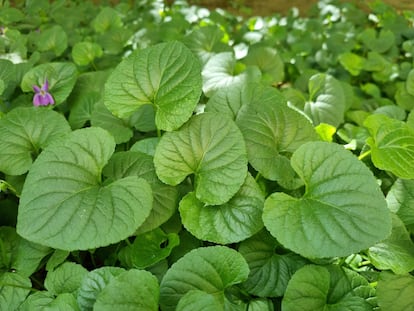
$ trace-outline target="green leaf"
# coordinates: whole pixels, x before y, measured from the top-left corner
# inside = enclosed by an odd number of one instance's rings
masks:
[[[386,198],[389,209],[393,212],[397,214],[407,228],[412,234],[414,231],[414,180],[397,179],[389,191]]]
[[[152,207],[152,196],[151,189],[147,182],[137,177],[127,177],[106,185],[101,185],[101,172],[113,152],[115,145],[113,138],[105,130],[98,128],[87,128],[72,132],[66,139],[56,143],[45,149],[32,166],[27,178],[21,197],[17,225],[17,232],[28,240],[63,250],[89,249],[111,244],[126,238],[134,232],[145,220],[148,216]]]
[[[217,25],[209,25],[194,30],[184,38],[183,42],[189,47],[192,52],[198,56],[203,64],[206,64],[211,57],[217,53],[229,51],[231,50],[231,47],[223,42],[225,34],[221,28]]]
[[[292,276],[298,269],[307,264],[307,260],[294,253],[286,252],[281,246],[266,230],[262,230],[261,232],[245,241],[241,242],[238,250],[246,260],[250,269],[250,273],[248,279],[241,285],[252,295],[263,297],[280,297],[284,295],[288,283]]]
[[[45,291],[40,291],[30,295],[19,308],[19,311],[70,311],[80,311],[75,298],[71,293],[65,293],[55,296],[49,292]]]
[[[337,57],[340,63],[350,74],[354,76],[358,76],[363,69],[364,67],[364,58],[360,56],[357,54],[350,52],[346,52],[341,54]]]
[[[44,30],[40,32],[40,35],[36,44],[38,50],[42,52],[47,51],[53,51],[56,56],[59,56],[63,54],[68,46],[68,37],[66,33],[63,28],[59,25],[55,25],[50,28]]]
[[[259,299],[255,299],[250,301],[249,302],[247,311],[274,311],[274,305],[272,301],[273,300],[268,299],[260,298]]]
[[[26,16],[21,11],[16,8],[12,7],[2,7],[2,9],[0,13],[0,22],[6,25],[17,22],[21,21]]]
[[[180,183],[190,174],[195,174],[195,192],[197,199],[208,204],[222,204],[228,201],[240,188],[246,178],[247,170],[247,159],[245,145],[241,132],[230,118],[214,113],[204,113],[194,117],[176,132],[165,133],[158,144],[154,158],[154,162],[157,174],[161,181],[171,185],[176,185]]]
[[[48,272],[45,279],[44,284],[45,288],[54,295],[58,295],[64,293],[72,293],[76,292],[79,288],[83,279],[87,275],[88,271],[79,264],[71,262],[65,262],[54,270]]]
[[[29,277],[24,277],[18,273],[12,272],[6,272],[4,273],[0,273],[0,310],[17,310],[20,304],[25,300],[26,296],[30,293],[32,285]]]
[[[231,52],[224,52],[213,55],[204,66],[202,71],[203,83],[203,92],[207,97],[211,97],[215,92],[221,88],[228,88],[234,85],[243,83],[246,84],[260,81],[261,73],[259,69],[255,66],[248,66],[245,71],[238,72],[235,55]]]
[[[366,280],[356,272],[336,266],[328,266],[326,267],[313,265],[309,265],[302,268],[295,273],[289,283],[284,297],[282,301],[282,310],[287,311],[303,311],[326,310],[339,311],[344,310],[367,311],[373,310],[373,307],[369,301],[370,297],[374,295],[374,290],[370,286]]]
[[[414,288],[414,277],[411,275],[395,275],[391,273],[387,272],[383,272],[380,274],[380,278],[378,282],[377,289],[378,303],[382,310],[405,311],[414,311],[414,298],[413,294]]]
[[[67,102],[70,103],[69,124],[74,129],[82,128],[91,118],[92,112],[96,103],[101,100],[105,82],[110,72],[108,71],[95,71],[81,74],[78,78],[72,92],[68,98]]]
[[[152,156],[154,156],[156,148],[160,140],[160,137],[148,137],[150,138],[145,138],[136,142],[135,144],[131,146],[130,151],[139,152]]]
[[[321,123],[315,127],[315,130],[319,136],[323,141],[331,142],[333,141],[333,137],[336,132],[336,128],[331,125],[325,123]]]
[[[128,271],[123,272],[110,281],[97,296],[96,302],[94,306],[94,310],[109,311],[117,310],[122,311],[134,310],[137,311],[158,311],[159,287],[157,279],[150,272],[133,269]]]
[[[14,175],[20,175],[26,173],[30,168],[33,161],[45,147],[55,140],[62,138],[64,135],[70,132],[70,127],[63,115],[51,110],[31,107],[29,108],[16,108],[11,111],[4,117],[0,119],[0,131],[2,134],[0,137],[0,170],[7,174]]]
[[[406,90],[408,94],[414,96],[414,69],[412,69],[408,74],[406,82]]]
[[[170,255],[172,249],[179,244],[179,239],[177,234],[173,233],[166,234],[159,228],[154,230],[137,236],[133,243],[123,248],[119,252],[118,257],[122,265],[128,268],[134,268],[143,269],[149,267],[166,258]]]
[[[203,291],[197,290],[190,290],[180,299],[177,306],[176,311],[220,311],[225,309],[222,306],[215,298],[213,294],[209,294]]]
[[[212,97],[211,96],[206,105],[205,112],[214,112],[227,115],[237,122],[237,121],[246,111],[249,106],[257,107],[261,105],[271,104],[285,102],[286,100],[281,96],[280,92],[276,91],[273,87],[265,86],[259,83],[241,83],[217,90]]]
[[[240,283],[247,279],[249,271],[247,264],[241,255],[235,250],[222,246],[213,246],[195,249],[185,255],[172,265],[165,275],[160,286],[160,304],[163,311],[175,310],[180,299],[188,292],[192,290],[199,290],[213,295],[220,306],[224,307],[224,304],[230,304],[225,295],[225,291],[233,285]]]
[[[67,101],[71,104],[70,114],[68,119],[69,123],[73,129],[78,129],[83,127],[90,120],[95,104],[101,100],[104,87],[104,85],[110,72],[108,71],[98,71],[94,72],[90,72],[84,73],[78,76],[75,86]]]
[[[49,92],[55,100],[55,105],[61,104],[70,94],[75,84],[77,77],[77,71],[76,66],[72,63],[46,63],[37,66],[29,70],[23,77],[21,84],[21,89],[25,92],[33,92],[33,85],[42,86],[47,78],[49,85]]]
[[[313,121],[315,126],[321,123],[327,123],[337,128],[344,120],[344,116],[346,105],[344,90],[340,82],[330,75],[326,74],[314,74],[309,81],[309,92],[310,96],[309,101],[305,103],[304,111]]]
[[[261,218],[264,201],[264,196],[259,187],[249,173],[248,176],[238,192],[226,203],[222,205],[207,206],[196,198],[194,192],[189,193],[181,200],[179,208],[182,222],[188,231],[201,240],[224,244],[236,243],[249,237],[256,233],[263,228],[263,223]]]
[[[402,82],[395,82],[396,90],[394,97],[397,104],[397,105],[405,110],[411,111],[414,107],[414,95],[412,95],[408,93],[406,83]],[[413,84],[413,92],[414,90],[414,82]],[[414,81],[414,77],[413,75],[413,79]],[[408,84],[408,79],[407,82]]]
[[[129,119],[129,124],[139,131],[144,132],[148,132],[155,131],[157,128],[155,124],[155,114],[154,107],[151,105],[142,105]]]
[[[113,115],[107,108],[104,104],[102,100],[99,100],[95,105],[90,117],[92,127],[93,126],[100,127],[106,130],[111,133],[115,140],[115,143],[118,144],[127,142],[131,139],[133,135],[133,131],[129,125],[127,121],[121,119]]]
[[[0,59],[0,79],[3,80],[4,85],[4,89],[2,93],[2,97],[1,97],[8,98],[13,95],[13,93],[18,83],[16,80],[17,70],[17,66],[10,61],[5,59]]]
[[[306,186],[305,194],[300,198],[292,197],[285,193],[275,193],[268,197],[265,203],[263,218],[266,227],[275,238],[284,246],[305,257],[318,258],[340,256],[346,256],[363,250],[386,238],[391,232],[391,217],[383,195],[371,171],[350,152],[339,145],[323,142],[310,142],[300,147],[296,150],[291,159],[292,166],[304,182]],[[368,221],[365,215],[370,215]]]
[[[398,120],[403,121],[407,118],[406,113],[404,109],[400,107],[393,104],[394,105],[386,105],[379,107],[373,111],[373,114],[383,114],[389,117],[390,118]]]
[[[42,260],[46,256],[51,252],[50,248],[39,245],[28,241],[18,236],[14,228],[4,226],[0,228],[0,274],[2,270],[7,271],[12,271],[22,276],[30,276],[37,271]]]
[[[50,271],[53,270],[64,262],[65,262],[68,257],[71,254],[69,253],[71,252],[67,251],[56,249],[50,257],[46,264],[46,271]]]
[[[153,157],[139,152],[130,151],[128,152],[119,152],[114,155],[104,169],[103,174],[108,177],[116,180],[131,176],[139,177],[145,179],[151,186],[153,197],[153,206],[149,215],[143,224],[137,229],[141,233],[153,230],[168,220],[173,215],[177,208],[178,202],[178,192],[177,188],[163,183],[157,178],[153,161]]]
[[[273,84],[278,84],[284,80],[284,64],[282,59],[275,49],[268,46],[258,44],[250,46],[247,56],[242,60],[246,65],[251,66],[257,66],[261,71],[263,76],[263,80],[268,83]]]
[[[383,170],[391,171],[394,174],[401,178],[414,178],[414,163],[412,159],[414,156],[414,129],[409,126],[404,122],[387,117],[387,116],[378,114],[369,116],[364,122],[364,126],[367,127],[371,135],[372,136],[366,140],[371,149],[371,157],[375,166]]]
[[[405,274],[413,270],[414,270],[414,245],[407,230],[401,220],[395,215],[393,215],[393,226],[391,235],[386,239],[375,245],[369,248],[368,253],[370,260],[375,267],[380,270],[385,270],[390,269],[397,274]]]
[[[85,66],[90,64],[97,58],[101,57],[103,54],[102,48],[97,43],[89,42],[78,42],[73,46],[72,51],[72,57],[75,63],[80,66]]]
[[[287,188],[296,188],[302,184],[298,179],[289,162],[289,157],[298,147],[307,142],[318,139],[317,135],[312,125],[303,115],[287,106],[282,96],[277,97],[273,95],[273,101],[264,101],[257,105],[250,105],[237,121],[245,140],[248,154],[249,163],[267,179],[277,181],[283,186]]]
[[[113,280],[123,272],[125,271],[123,268],[106,266],[91,271],[82,279],[77,295],[77,301],[79,305],[83,311],[93,311],[93,306],[99,293]]]
[[[358,39],[362,41],[365,46],[370,50],[375,51],[379,53],[383,53],[390,49],[394,45],[395,41],[395,37],[394,33],[390,30],[386,29],[381,29],[378,34],[375,29],[371,28],[367,28],[359,34]]]
[[[200,64],[194,55],[181,43],[175,41],[156,45],[145,49],[135,51],[120,63],[114,70],[105,84],[104,103],[113,114],[122,118],[129,116],[143,105],[152,104],[155,110],[155,122],[158,129],[170,131],[178,128],[190,118],[197,104],[201,94],[201,85]]]
[[[91,24],[94,29],[97,33],[102,33],[110,29],[123,27],[122,26],[122,21],[120,16],[118,12],[114,9],[110,7],[103,7],[99,13],[92,22]]]
[[[97,37],[97,42],[103,49],[105,54],[110,54],[115,55],[123,52],[124,47],[133,34],[130,29],[126,28],[117,28],[115,29],[111,29],[107,31],[101,35]]]

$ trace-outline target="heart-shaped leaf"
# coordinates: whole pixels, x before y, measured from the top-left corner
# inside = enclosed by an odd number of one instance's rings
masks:
[[[231,47],[223,42],[225,34],[221,28],[217,25],[208,25],[194,30],[188,35],[184,38],[183,42],[190,48],[190,50],[198,56],[203,64],[204,64],[214,55],[221,52],[230,51]]]
[[[373,28],[367,28],[359,34],[358,39],[361,40],[366,47],[371,50],[379,53],[383,53],[390,49],[394,45],[395,41],[395,35],[391,30],[387,29],[382,29],[378,32]]]
[[[39,51],[53,51],[56,56],[60,56],[66,49],[68,45],[68,37],[66,33],[60,25],[56,25],[52,27],[47,29],[46,29],[40,33],[38,40],[36,43]]]
[[[276,85],[284,80],[284,65],[283,61],[280,56],[275,49],[264,45],[259,44],[250,46],[247,56],[242,60],[246,65],[251,66],[257,66],[261,71],[263,76],[262,80],[268,83]]]
[[[72,63],[46,63],[37,66],[31,69],[24,75],[21,83],[21,87],[24,92],[33,92],[33,86],[35,85],[40,86],[44,84],[47,79],[49,86],[49,92],[55,100],[55,104],[61,104],[70,94],[75,84],[77,77],[77,71],[76,66]]]
[[[370,301],[374,295],[374,290],[364,278],[354,271],[342,268],[338,266],[328,266],[326,267],[313,265],[309,265],[302,268],[295,273],[289,283],[284,297],[282,301],[282,310],[287,311],[293,311],[338,310],[348,310],[369,311],[373,310],[373,306]]]
[[[157,174],[161,181],[171,185],[176,185],[180,183],[190,174],[195,174],[195,192],[197,199],[208,204],[222,204],[228,201],[240,188],[246,178],[247,170],[247,159],[245,145],[241,132],[231,119],[225,116],[214,113],[204,113],[194,117],[176,132],[165,133],[158,144],[154,158],[154,162]]]
[[[44,150],[34,163],[27,177],[21,196],[17,225],[17,232],[22,236],[33,242],[65,250],[88,249],[108,245],[124,239],[133,233],[145,220],[148,216],[152,207],[152,194],[150,185],[144,180],[133,176],[121,179],[107,185],[101,184],[101,171],[114,151],[115,143],[111,135],[103,129],[97,128],[87,128],[72,132],[67,138],[53,144]]]
[[[107,266],[105,267],[99,268],[91,271],[83,278],[77,295],[77,301],[79,305],[83,311],[93,311],[93,306],[99,293],[117,276],[126,271],[123,268]]]
[[[221,246],[212,246],[193,250],[182,257],[169,269],[162,280],[160,287],[160,304],[163,311],[174,311],[180,299],[188,292],[192,290],[200,290],[213,295],[218,304],[223,307],[225,303],[230,303],[225,296],[225,290],[231,286],[239,283],[243,281],[247,278],[249,271],[247,264],[241,255],[236,251],[227,247]]]
[[[132,310],[139,311],[158,311],[159,289],[158,279],[149,272],[143,270],[131,269],[120,274],[110,281],[97,296],[96,302],[94,305],[94,310],[111,311],[115,310],[124,311]]]
[[[235,243],[245,239],[251,236],[260,230],[263,226],[261,218],[264,201],[264,196],[261,190],[249,173],[245,181],[237,193],[226,203],[222,205],[207,206],[196,198],[194,192],[189,193],[181,200],[179,209],[183,225],[185,226],[188,231],[201,240],[209,241],[221,244]]]
[[[79,288],[84,277],[87,275],[88,272],[82,265],[71,262],[65,262],[54,270],[48,272],[46,276],[44,284],[46,289],[53,294],[58,295],[64,293],[72,293],[76,292]]]
[[[283,186],[287,188],[297,188],[301,184],[290,165],[289,160],[290,155],[300,146],[309,141],[318,140],[318,137],[312,125],[303,115],[287,106],[284,98],[280,95],[278,96],[272,95],[272,101],[268,100],[261,102],[256,105],[249,105],[246,111],[236,120],[239,126],[245,139],[248,155],[249,163],[267,179],[278,181]],[[279,93],[275,89],[273,93]]]
[[[146,49],[136,51],[123,60],[114,70],[105,84],[104,103],[111,112],[121,118],[128,117],[140,107],[147,104],[153,105],[155,110],[155,123],[159,129],[170,131],[178,128],[190,118],[197,104],[201,94],[201,71],[199,62],[189,49],[179,42],[168,42],[159,44]]]
[[[251,294],[261,297],[280,297],[284,295],[288,283],[294,273],[300,268],[309,262],[295,253],[287,252],[281,246],[266,230],[262,230],[260,233],[240,243],[239,251],[247,261],[250,269],[250,273],[248,279],[243,283],[243,287]]]
[[[304,111],[313,121],[315,126],[321,123],[327,123],[337,128],[344,120],[344,115],[346,107],[346,98],[341,83],[332,76],[327,74],[314,74],[309,81],[309,92],[310,96],[309,101],[305,103]]]
[[[7,174],[16,175],[20,175],[25,173],[30,169],[32,162],[46,146],[54,140],[61,138],[66,134],[70,132],[70,127],[63,115],[51,110],[31,107],[29,108],[16,108],[9,112],[5,117],[0,119],[0,131],[3,135],[0,135],[0,170]]]
[[[383,195],[371,171],[351,153],[339,145],[325,142],[311,142],[303,145],[296,150],[291,159],[292,166],[304,182],[306,186],[305,194],[300,198],[296,198],[284,193],[274,193],[266,199],[263,217],[265,226],[276,239],[284,246],[306,257],[317,258],[340,256],[346,256],[363,250],[386,238],[391,233],[391,217]],[[371,215],[368,222],[366,215]]]
[[[381,114],[369,116],[364,122],[364,126],[367,127],[371,135],[371,137],[367,139],[367,143],[371,148],[371,157],[375,166],[381,169],[390,171],[399,177],[409,179],[414,178],[414,163],[412,160],[414,156],[414,129],[407,125],[405,122],[393,119]]]
[[[223,52],[212,56],[203,68],[202,72],[203,82],[203,91],[207,97],[212,96],[215,92],[221,88],[227,88],[242,83],[260,82],[261,73],[258,67],[254,66],[250,66],[244,69],[236,70],[237,65],[235,55],[231,52]]]
[[[78,42],[73,46],[72,51],[72,57],[75,63],[80,66],[84,66],[88,65],[94,61],[96,57],[97,58],[101,57],[103,54],[102,48],[97,44],[92,42]]]
[[[177,188],[163,183],[159,180],[155,172],[155,168],[153,162],[153,157],[139,152],[130,151],[126,152],[119,152],[114,154],[103,171],[103,174],[108,177],[116,180],[130,176],[136,176],[144,179],[151,185],[153,196],[153,207],[150,214],[142,225],[138,228],[138,232],[142,233],[153,230],[168,220],[173,215],[177,208],[178,202],[178,192]]]

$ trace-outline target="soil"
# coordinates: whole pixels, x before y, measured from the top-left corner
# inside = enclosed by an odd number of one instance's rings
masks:
[[[286,14],[292,7],[297,7],[301,15],[306,15],[309,10],[319,1],[317,0],[243,0],[190,0],[189,2],[212,9],[221,8],[244,15],[255,15],[264,16],[276,13]],[[399,10],[414,10],[414,0],[384,0],[382,1],[393,6]],[[345,2],[352,2],[363,8],[367,9],[367,3],[372,1],[355,0],[351,1],[342,1]]]

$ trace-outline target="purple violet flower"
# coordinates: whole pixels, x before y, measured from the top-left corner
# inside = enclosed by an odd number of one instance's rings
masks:
[[[47,78],[44,83],[41,87],[35,85],[33,87],[34,92],[35,90],[35,94],[33,98],[33,105],[36,106],[43,106],[52,105],[55,103],[53,98],[51,94],[48,91],[49,87]]]

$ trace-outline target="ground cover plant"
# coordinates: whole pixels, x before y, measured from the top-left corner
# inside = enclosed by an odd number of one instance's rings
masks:
[[[293,8],[288,15],[243,18],[221,10],[211,11],[179,1],[168,5],[158,1],[121,1],[113,6],[82,1],[33,1],[0,2],[0,310],[250,310],[314,311],[319,310],[414,310],[414,243],[414,116],[411,112],[414,107],[414,12],[400,12],[380,2],[372,2],[367,12],[350,3],[323,1],[303,18]]]

